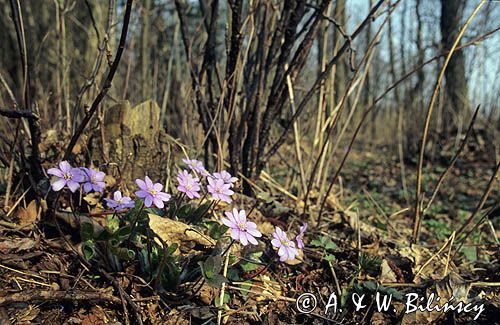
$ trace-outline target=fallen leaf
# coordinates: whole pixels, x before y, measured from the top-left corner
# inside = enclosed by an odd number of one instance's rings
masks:
[[[184,243],[189,242],[194,242],[206,246],[212,246],[216,244],[210,237],[204,236],[190,226],[182,222],[173,220],[168,218],[164,218],[154,214],[148,214],[150,227],[160,238],[170,245],[174,243],[178,244],[180,246],[185,246]],[[176,252],[178,255],[178,250]]]
[[[22,228],[27,228],[32,229],[34,226],[39,215],[40,210],[35,200],[32,200],[28,205],[26,208],[20,208],[18,212],[19,223]]]

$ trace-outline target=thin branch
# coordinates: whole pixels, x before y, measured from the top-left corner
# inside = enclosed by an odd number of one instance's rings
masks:
[[[0,115],[9,118],[28,118],[37,120],[40,118],[35,114],[33,114],[31,110],[26,110],[28,109],[22,110],[16,110],[6,109],[0,108]]]

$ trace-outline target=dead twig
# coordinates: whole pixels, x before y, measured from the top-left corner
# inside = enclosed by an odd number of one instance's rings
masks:
[[[40,118],[30,110],[16,110],[6,109],[0,108],[0,115],[9,118],[29,118],[37,120]]]
[[[20,303],[27,302],[25,303],[42,302],[55,302],[68,301],[75,302],[77,301],[106,302],[114,304],[120,304],[121,300],[115,296],[101,292],[95,291],[65,291],[43,290],[30,290],[16,293],[12,293],[4,297],[0,297],[0,306],[3,306],[14,303]]]

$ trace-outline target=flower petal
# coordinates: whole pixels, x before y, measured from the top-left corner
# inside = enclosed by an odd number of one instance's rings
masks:
[[[243,246],[246,246],[248,243],[247,234],[245,232],[241,232],[240,241]]]
[[[239,229],[237,228],[231,228],[230,235],[231,233],[231,238],[235,240],[239,240],[240,238],[241,233]]]
[[[59,164],[59,166],[60,170],[64,173],[66,173],[70,172],[72,168],[70,164],[66,161],[61,161]]]
[[[55,191],[60,191],[66,184],[66,180],[61,178],[52,183],[52,189]]]
[[[152,205],[153,201],[153,199],[151,195],[146,195],[144,201],[145,207],[150,207]]]
[[[162,209],[164,206],[164,202],[158,197],[154,197],[153,201],[156,207],[159,207],[157,208]]]
[[[258,245],[258,243],[256,239],[250,234],[247,231],[247,238],[250,243],[254,245]]]
[[[229,219],[223,218],[221,220],[223,224],[230,228],[235,228],[237,227],[233,221],[232,223]]]
[[[60,169],[56,168],[51,168],[47,170],[47,174],[52,175],[59,177],[63,178],[62,177],[64,176],[62,171]]]
[[[135,181],[139,188],[143,190],[143,191],[147,191],[147,187],[145,182],[144,181],[140,179],[136,179]]]
[[[79,183],[72,180],[69,180],[66,185],[67,185],[71,192],[74,192],[79,189],[80,185]]]

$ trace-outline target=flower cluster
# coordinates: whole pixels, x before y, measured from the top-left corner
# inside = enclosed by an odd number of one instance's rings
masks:
[[[200,191],[204,194],[202,202],[209,193],[216,205],[220,200],[228,203],[232,202],[233,189],[238,179],[225,170],[210,174],[199,160],[191,159],[182,159],[190,171],[183,169],[178,171],[177,178],[177,189],[180,194],[176,199],[180,201],[186,196],[190,199],[201,198]],[[103,193],[106,186],[105,181],[105,173],[91,168],[81,167],[73,167],[66,161],[61,161],[58,168],[51,168],[47,170],[48,174],[53,176],[52,187],[53,191],[60,191],[66,187],[73,193],[80,189],[87,193],[94,191]],[[257,229],[256,223],[247,220],[246,211],[234,208],[229,212],[225,212],[226,217],[221,220],[223,224],[229,228],[231,238],[245,246],[249,244],[258,245],[257,238],[262,237],[262,233]],[[135,182],[138,188],[134,195],[143,201],[143,206],[147,208],[154,206],[160,209],[165,208],[165,203],[171,201],[171,195],[163,191],[164,187],[161,183],[154,183],[148,175],[143,179],[136,179]],[[304,249],[302,237],[307,228],[307,223],[300,227],[299,234],[295,237],[297,244],[288,238],[286,233],[277,226],[272,236],[271,244],[276,248],[281,261],[287,261],[295,259],[298,254],[298,249]],[[104,198],[107,207],[118,213],[136,206],[136,202],[129,196],[124,196],[120,190],[113,192],[113,198]],[[199,177],[203,177],[201,182]]]
[[[61,161],[59,164],[59,168],[51,168],[47,170],[47,174],[55,176],[55,179],[52,183],[52,189],[55,191],[59,191],[66,187],[72,192],[74,192],[80,188],[80,184],[83,184],[84,192],[89,192],[93,190],[97,192],[102,192],[105,186],[104,180],[105,174],[101,172],[88,168],[80,167],[82,168],[74,168],[66,161]]]

